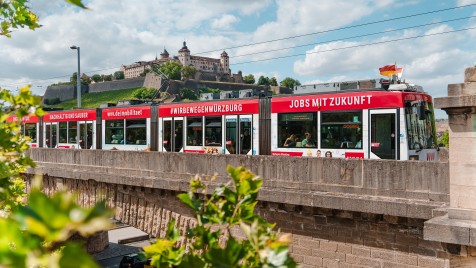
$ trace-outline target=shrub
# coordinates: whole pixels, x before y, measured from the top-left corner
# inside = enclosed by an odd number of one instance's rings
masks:
[[[186,193],[179,194],[178,198],[194,212],[197,224],[186,231],[186,238],[180,236],[173,219],[170,220],[165,238],[157,240],[155,244],[145,247],[144,258],[151,258],[151,265],[155,267],[288,267],[296,267],[295,261],[290,257],[288,246],[290,242],[290,234],[279,236],[278,232],[273,231],[274,225],[267,222],[260,216],[254,213],[254,209],[257,203],[258,192],[264,180],[242,167],[235,168],[228,165],[227,171],[231,179],[228,183],[217,186],[214,190],[210,190],[210,184],[216,179],[216,175],[207,181],[196,175],[190,182],[190,190]],[[231,229],[239,229],[244,233],[247,239],[239,239]],[[188,241],[189,245],[185,247],[184,238]]]
[[[55,98],[49,99],[45,99],[44,102],[45,105],[53,105],[58,104],[62,101],[59,100],[61,99],[57,97]]]
[[[198,100],[199,98],[199,97],[192,89],[186,88],[181,88],[180,91],[179,95],[182,100],[186,99],[193,100]]]
[[[156,89],[152,88],[141,87],[133,91],[132,95],[134,98],[141,99],[152,99],[156,93],[157,91]]]

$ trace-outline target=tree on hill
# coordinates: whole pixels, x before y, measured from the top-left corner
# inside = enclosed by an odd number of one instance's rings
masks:
[[[70,84],[75,85],[76,85],[77,81],[77,72],[74,72],[70,78]]]
[[[140,74],[141,77],[145,77],[147,74],[148,73],[152,72],[151,71],[151,69],[147,68]]]
[[[182,100],[186,99],[191,100],[198,100],[199,98],[199,96],[191,89],[184,87],[183,86],[180,90],[179,95],[180,99]]]
[[[276,78],[274,77],[272,77],[269,81],[269,85],[272,86],[278,86],[278,83]]]
[[[280,84],[282,86],[287,87],[291,89],[294,89],[295,86],[298,86],[302,84],[299,81],[289,77],[287,77],[281,81]]]
[[[182,65],[176,62],[167,62],[165,63],[159,67],[160,71],[161,71],[170,79],[175,80],[179,80],[181,79]]]
[[[263,75],[259,77],[257,84],[260,85],[269,85],[270,82],[268,77],[264,77]]]
[[[247,84],[254,84],[255,82],[255,78],[253,74],[250,74],[243,77],[243,79],[244,83]]]
[[[112,75],[108,74],[110,75],[102,75],[102,80],[105,81],[112,81]]]
[[[192,79],[194,78],[197,71],[195,67],[193,66],[183,66],[182,71],[182,78],[185,79]]]
[[[141,99],[152,99],[156,93],[158,91],[154,88],[151,88],[141,87],[133,91],[132,95],[134,98]]]
[[[102,79],[101,75],[97,74],[95,74],[91,77],[92,81],[93,81],[97,83],[98,82],[102,81]]]
[[[117,80],[121,80],[125,78],[124,73],[123,71],[116,71],[113,75],[116,81]]]

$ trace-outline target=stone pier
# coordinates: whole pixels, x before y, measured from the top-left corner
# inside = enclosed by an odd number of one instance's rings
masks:
[[[467,248],[476,246],[476,66],[465,69],[464,83],[448,85],[448,97],[435,99],[435,107],[442,109],[448,114],[449,122],[449,146],[450,204],[445,215],[431,219],[425,223],[424,238],[428,240],[448,243],[452,251],[457,254],[464,255],[476,256],[476,252]],[[476,262],[466,260],[464,264],[452,263],[452,266],[476,267]]]

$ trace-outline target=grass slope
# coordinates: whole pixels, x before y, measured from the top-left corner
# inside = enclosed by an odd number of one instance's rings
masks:
[[[115,103],[121,100],[127,100],[134,99],[132,96],[132,92],[137,88],[132,88],[128,89],[124,89],[104,92],[94,93],[90,93],[82,94],[81,99],[81,108],[99,108],[100,104],[107,103]],[[77,99],[65,101],[55,105],[49,106],[45,107],[52,108],[62,108],[66,110],[70,110],[77,106]]]

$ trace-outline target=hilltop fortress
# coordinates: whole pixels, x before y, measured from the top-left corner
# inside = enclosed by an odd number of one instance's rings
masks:
[[[153,65],[156,64],[161,65],[168,62],[175,62],[179,63],[183,66],[193,66],[197,71],[194,78],[196,80],[228,82],[242,83],[243,82],[241,70],[236,74],[231,73],[229,58],[228,54],[224,50],[221,54],[219,59],[207,57],[191,55],[190,51],[187,46],[185,40],[182,47],[178,52],[178,56],[171,57],[166,49],[160,54],[160,58],[155,57],[155,60],[149,61],[140,61],[130,65],[121,65],[120,70],[124,72],[125,79],[138,77]]]

